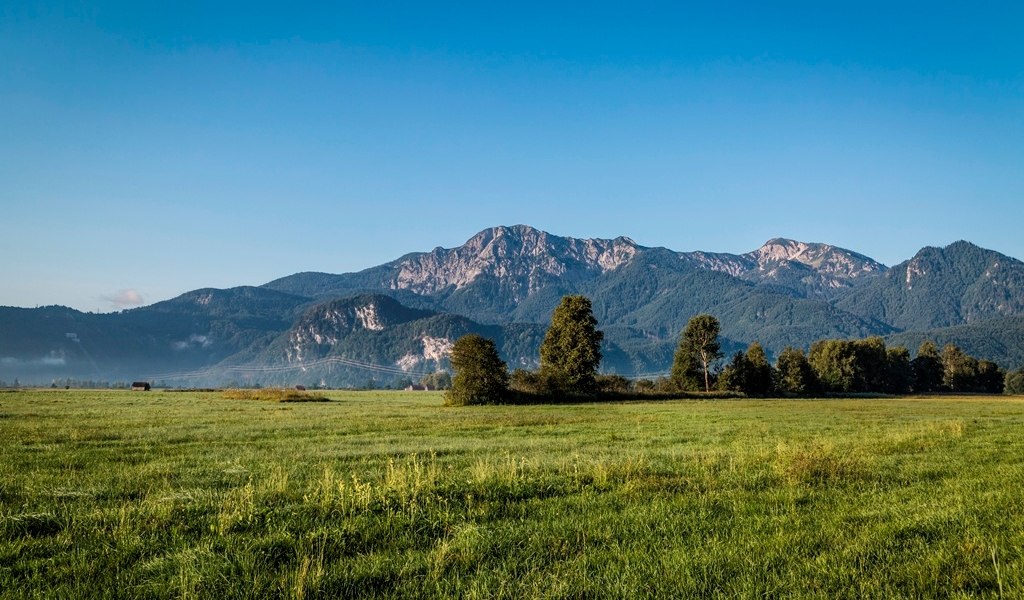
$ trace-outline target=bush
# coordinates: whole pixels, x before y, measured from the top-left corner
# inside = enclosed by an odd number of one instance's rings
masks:
[[[644,393],[648,393],[653,392],[656,388],[656,382],[650,379],[642,378],[644,379],[639,379],[634,382],[634,387],[637,392]]]
[[[1008,395],[1024,395],[1024,367],[1015,371],[1008,372],[1005,377],[1004,393]]]
[[[627,393],[631,391],[630,381],[625,377],[621,375],[597,375],[596,382],[599,392],[604,393]]]
[[[451,387],[445,394],[445,404],[452,405],[493,404],[502,402],[508,394],[509,377],[506,364],[500,359],[494,342],[476,334],[469,334],[458,339],[452,347],[451,364],[455,372]]]
[[[509,386],[511,390],[521,393],[530,394],[546,394],[548,391],[545,381],[538,372],[521,369],[516,369],[511,373]]]

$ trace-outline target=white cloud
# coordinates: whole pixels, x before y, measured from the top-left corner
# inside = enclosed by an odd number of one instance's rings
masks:
[[[4,357],[0,358],[0,365],[7,367],[28,367],[51,366],[64,366],[66,363],[64,356],[53,353],[49,355],[36,359],[25,359],[13,357]]]
[[[142,305],[145,302],[142,296],[137,290],[131,289],[122,289],[115,294],[102,296],[103,300],[109,303],[116,308],[123,308]]]
[[[179,341],[173,342],[172,347],[178,351],[182,351],[192,347],[196,347],[207,348],[213,344],[213,340],[206,335],[192,334],[187,341]]]

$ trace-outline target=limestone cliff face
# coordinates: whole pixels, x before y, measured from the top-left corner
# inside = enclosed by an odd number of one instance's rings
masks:
[[[391,327],[430,316],[432,312],[409,309],[388,296],[363,295],[356,297],[319,304],[306,311],[290,329],[285,353],[287,362],[300,362],[325,355],[339,342],[360,331],[373,332],[382,332]]]
[[[391,297],[379,294],[363,294],[348,298],[326,301],[309,307],[293,325],[250,361],[263,374],[298,372],[328,381],[360,381],[359,377],[372,377],[382,381],[406,376],[415,379],[448,366],[454,341],[469,333],[476,333],[497,341],[503,354],[515,359],[536,354],[543,331],[539,326],[512,325],[507,327],[482,325],[462,316],[406,307]]]
[[[815,243],[807,243],[781,238],[775,238],[767,242],[759,249],[746,255],[756,262],[761,270],[769,269],[775,265],[793,262],[807,266],[820,273],[829,275],[838,279],[855,279],[859,277],[866,277],[886,271],[886,266],[863,255],[841,248],[827,244]]]
[[[792,295],[803,297],[832,297],[837,292],[886,272],[885,266],[863,255],[828,244],[808,243],[779,238],[771,240],[755,251],[744,254],[715,253],[702,251],[684,252],[640,246],[628,237],[609,239],[581,239],[558,236],[524,225],[494,227],[479,232],[460,246],[410,254],[388,263],[351,274],[301,273],[268,283],[268,288],[315,297],[337,297],[355,292],[378,291],[411,293],[423,297],[442,297],[438,308],[459,312],[468,309],[464,304],[448,305],[444,299],[453,294],[460,297],[481,296],[488,307],[487,320],[497,321],[500,315],[522,316],[515,312],[519,305],[543,291],[565,293],[623,268],[643,256],[675,254],[686,268],[727,273],[743,280],[785,289]]]
[[[682,253],[681,258],[699,268],[723,272],[748,281],[785,287],[805,296],[831,296],[837,291],[882,274],[886,271],[887,267],[861,254],[827,244],[802,242],[783,238],[773,238],[755,251],[739,255],[701,252]]]
[[[482,231],[471,238],[463,245],[452,249],[437,248],[430,253],[410,255],[392,263],[392,272],[385,285],[392,290],[408,290],[421,295],[430,295],[446,289],[460,289],[487,275],[501,282],[503,288],[511,292],[514,300],[521,300],[542,287],[553,277],[575,282],[587,280],[620,267],[630,261],[640,249],[631,239],[622,237],[611,240],[560,237],[522,225],[508,227],[496,227]]]

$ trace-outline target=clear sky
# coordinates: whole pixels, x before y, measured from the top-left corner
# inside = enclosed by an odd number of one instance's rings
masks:
[[[838,244],[894,265],[922,247],[965,239],[1022,259],[1024,250],[1024,5],[1020,2],[703,3],[399,2],[236,4],[205,2],[50,3],[0,2],[0,305],[62,304],[96,312],[157,301],[197,288],[257,284],[299,271],[347,272],[379,264],[408,252],[456,246],[484,227],[525,223],[562,236],[599,237],[629,236],[643,245],[740,253],[777,236]]]

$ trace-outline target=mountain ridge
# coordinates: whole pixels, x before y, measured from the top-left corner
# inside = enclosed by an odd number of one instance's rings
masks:
[[[270,281],[260,287],[313,297],[345,294],[361,290],[381,289],[410,291],[419,295],[452,294],[481,278],[517,276],[516,280],[502,290],[516,303],[555,277],[578,283],[619,268],[640,254],[670,252],[691,266],[725,273],[758,283],[765,282],[784,287],[805,296],[820,295],[826,290],[850,286],[854,280],[886,271],[886,266],[864,255],[829,244],[799,242],[782,238],[773,238],[756,250],[743,254],[674,251],[666,248],[641,246],[625,235],[614,238],[577,238],[557,236],[526,225],[490,227],[472,236],[461,246],[409,253],[387,263],[352,273],[302,272]],[[512,263],[509,257],[534,260],[525,266]]]
[[[640,245],[629,237],[583,239],[557,236],[522,224],[484,229],[459,246],[409,253],[386,263],[348,274],[301,272],[257,286],[193,290],[157,304],[99,316],[65,309],[0,309],[0,377],[10,379],[15,371],[39,374],[66,372],[133,378],[139,372],[172,374],[193,371],[204,375],[282,382],[301,373],[332,385],[359,383],[360,369],[390,378],[445,366],[445,352],[455,336],[470,332],[493,337],[510,366],[532,367],[551,311],[565,293],[589,295],[606,338],[604,370],[628,375],[666,371],[680,330],[692,315],[707,311],[719,317],[727,351],[760,340],[771,355],[788,345],[806,347],[818,338],[880,335],[913,341],[935,329],[945,339],[977,340],[981,333],[1010,327],[1002,344],[975,344],[1006,365],[1021,354],[1012,347],[1024,310],[1024,262],[962,241],[943,247],[924,247],[912,258],[891,268],[862,254],[833,245],[774,237],[747,254],[684,252]]]

